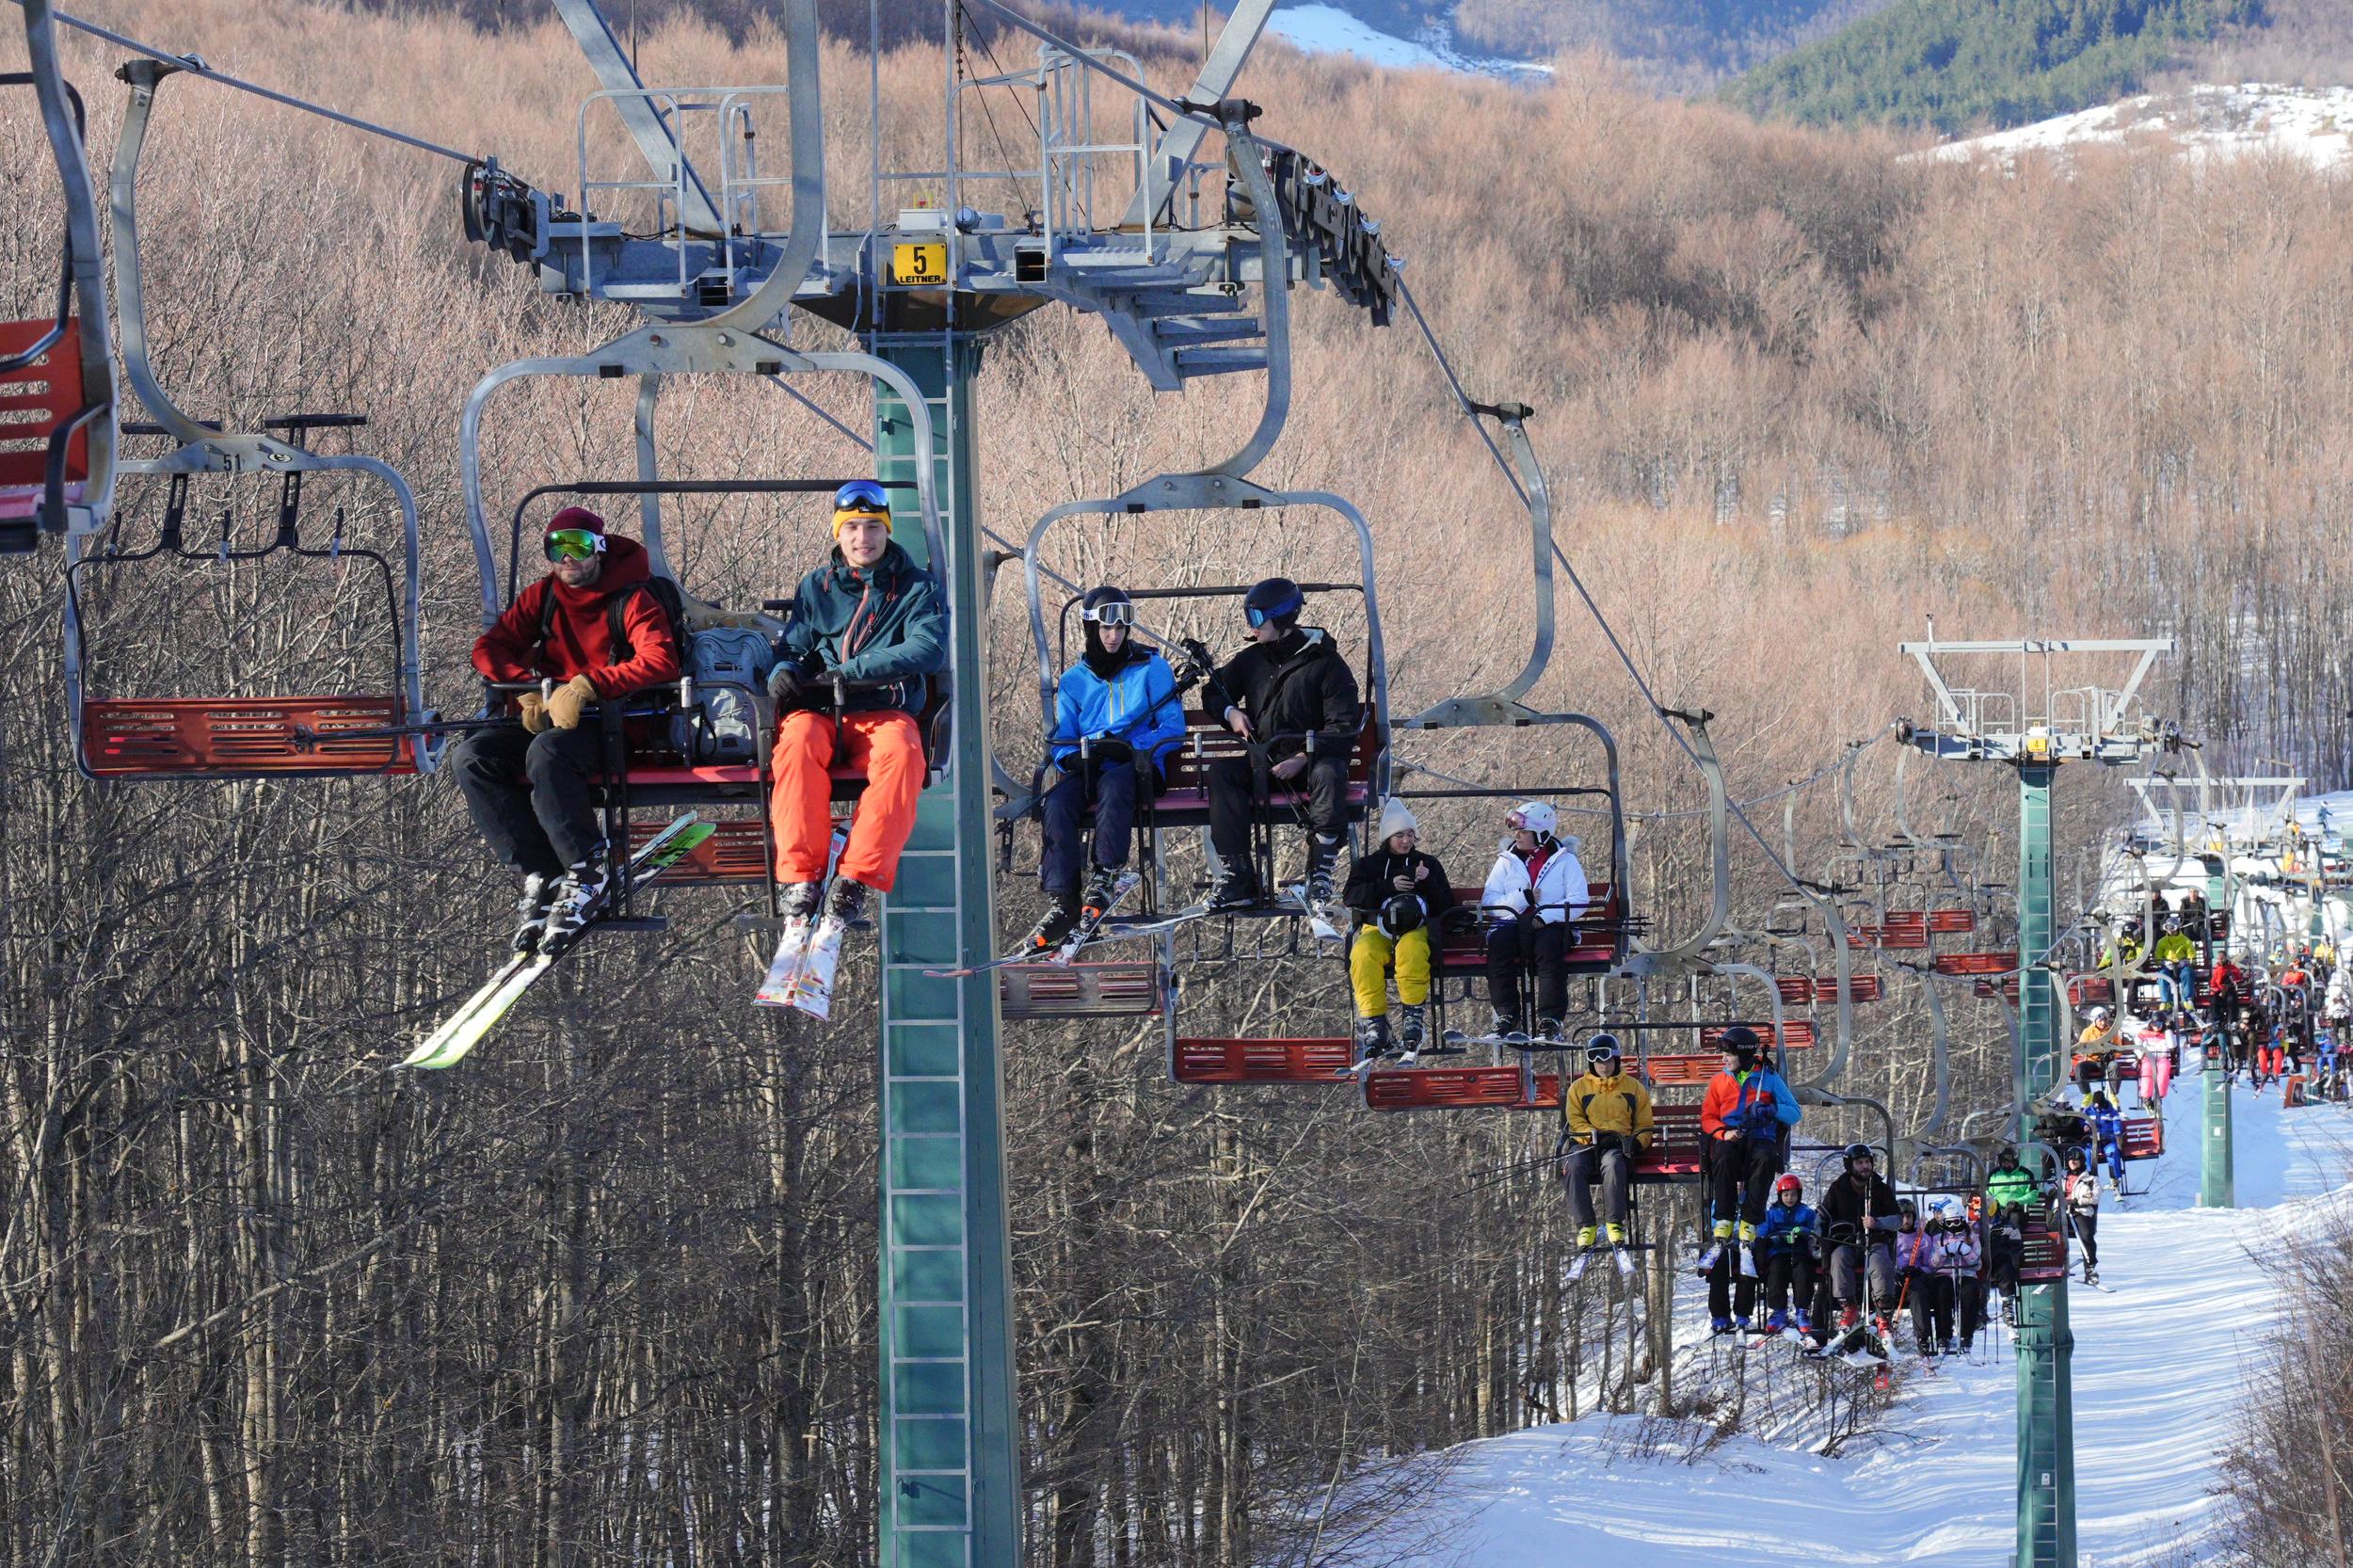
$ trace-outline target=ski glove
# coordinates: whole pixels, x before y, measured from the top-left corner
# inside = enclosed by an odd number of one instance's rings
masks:
[[[767,680],[767,692],[779,709],[797,705],[802,696],[803,682],[801,673],[792,663],[780,662],[772,670]]]
[[[599,695],[590,678],[584,674],[576,676],[560,687],[547,699],[545,711],[547,719],[558,728],[569,729],[579,727],[584,707],[598,699]]]
[[[516,700],[521,725],[527,733],[536,735],[549,728],[544,700],[539,692],[533,690],[519,694]]]

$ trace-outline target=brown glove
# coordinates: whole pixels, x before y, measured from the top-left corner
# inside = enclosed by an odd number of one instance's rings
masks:
[[[546,718],[556,727],[568,729],[577,728],[581,721],[584,707],[599,698],[597,688],[585,674],[576,676],[556,690],[546,701]]]
[[[535,735],[546,729],[548,726],[545,702],[540,694],[534,690],[519,694],[516,701],[521,724],[526,732]]]

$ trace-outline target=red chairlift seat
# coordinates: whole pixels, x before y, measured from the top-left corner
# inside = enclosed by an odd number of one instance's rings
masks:
[[[2153,1114],[2137,1114],[2121,1117],[2121,1154],[2126,1160],[2135,1160],[2159,1158],[2165,1151],[2163,1117]]]
[[[1973,935],[1977,929],[1977,911],[1973,908],[1963,907],[1931,909],[1928,915],[1928,930],[1932,935]]]
[[[1886,950],[1921,950],[1929,947],[1929,912],[1925,910],[1891,910],[1885,916],[1883,924],[1878,928],[1877,946]]]
[[[1348,1038],[1293,1037],[1253,1039],[1211,1037],[1179,1037],[1173,1043],[1172,1078],[1182,1083],[1279,1083],[1329,1085],[1338,1081],[1337,1074],[1354,1061],[1353,1042]]]
[[[2020,956],[2014,952],[1943,953],[1933,958],[1930,966],[1932,973],[1947,977],[1964,977],[1996,976],[2018,969]]]
[[[79,504],[89,474],[87,425],[108,410],[106,404],[86,405],[79,320],[65,317],[0,323],[0,524],[31,523],[44,511],[53,477],[65,505]],[[31,549],[32,534],[21,529],[6,529],[0,538],[24,541],[23,549]]]
[[[1850,974],[1848,978],[1848,995],[1850,1002],[1865,1002],[1882,1000],[1884,993],[1883,978],[1875,974]],[[1813,1000],[1817,1002],[1834,1005],[1838,995],[1838,978],[1833,974],[1814,978],[1813,983]]]
[[[1201,710],[1186,711],[1187,734],[1165,761],[1162,791],[1148,803],[1140,802],[1140,817],[1156,828],[1207,825],[1209,820],[1209,772],[1215,760],[1246,756],[1246,744]],[[1345,798],[1348,821],[1360,822],[1372,803],[1375,779],[1387,741],[1372,705],[1367,703],[1364,719],[1351,754]],[[1275,825],[1294,824],[1298,808],[1306,803],[1306,792],[1284,788],[1278,781],[1271,781],[1267,802],[1254,809],[1254,820]]]
[[[1623,897],[1615,884],[1605,882],[1589,884],[1587,912],[1574,922],[1577,941],[1564,952],[1567,973],[1606,973],[1621,960],[1628,929]],[[1484,976],[1486,964],[1484,930],[1476,925],[1446,930],[1433,958],[1436,976]],[[1454,888],[1457,904],[1477,910],[1483,890],[1478,887]]]

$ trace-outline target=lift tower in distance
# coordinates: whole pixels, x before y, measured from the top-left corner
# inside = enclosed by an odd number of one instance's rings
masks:
[[[2055,942],[2051,788],[2062,761],[2087,761],[2114,766],[2137,763],[2155,749],[2178,745],[2177,731],[2135,712],[2139,686],[2159,655],[2175,650],[2172,639],[1937,641],[1931,622],[1929,640],[1899,645],[1920,665],[1938,706],[1931,726],[1900,725],[1906,742],[1941,760],[1998,762],[2015,768],[2020,789],[2020,867],[2017,887],[2021,977],[2015,1090],[2022,1144],[2032,1133],[2031,1106],[2059,1083],[2067,1058],[2057,1035],[2058,974],[2049,961]],[[2017,1531],[2013,1568],[2074,1568],[2077,1561],[2072,1400],[2072,1344],[2065,1275],[2018,1290]],[[2057,684],[2053,668],[2060,659],[2083,655],[2137,656],[2121,688]],[[2007,672],[1999,685],[1956,686],[1940,667],[1940,659],[1972,660],[1978,669],[1998,659]]]

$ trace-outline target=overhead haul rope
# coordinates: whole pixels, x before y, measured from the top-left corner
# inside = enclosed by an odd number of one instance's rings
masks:
[[[1666,733],[1696,769],[1701,764],[1698,756],[1681,731],[1668,718],[1668,714],[1587,585],[1556,539],[1549,544],[1552,553],[1608,641],[1611,648]],[[1494,460],[1524,504],[1528,499],[1504,455],[1478,419],[1478,411],[1442,345],[1401,272],[1392,274],[1393,280],[1458,403],[1473,422]],[[1727,802],[1728,808],[1771,864],[1797,891],[1807,891],[1801,878],[1780,857],[1739,803]]]
[[[174,54],[61,11],[54,13],[56,20],[86,33],[190,73],[248,93],[315,116],[460,163],[479,163],[487,160],[437,143],[239,78],[215,68],[196,54]]]

